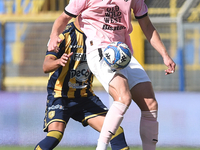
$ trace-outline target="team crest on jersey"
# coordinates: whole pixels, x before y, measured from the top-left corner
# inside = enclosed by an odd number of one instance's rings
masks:
[[[55,116],[55,111],[50,111],[48,114],[48,118],[51,119]]]
[[[67,30],[72,27],[72,26],[68,24],[65,29],[66,30]]]

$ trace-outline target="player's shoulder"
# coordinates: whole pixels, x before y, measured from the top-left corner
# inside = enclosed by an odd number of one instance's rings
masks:
[[[72,22],[68,24],[67,25],[63,33],[64,34],[68,32],[72,32],[72,31],[76,30],[76,28],[74,24],[74,22]]]

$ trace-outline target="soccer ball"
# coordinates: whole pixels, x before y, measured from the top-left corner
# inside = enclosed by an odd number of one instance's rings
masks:
[[[114,71],[119,70],[125,68],[129,63],[131,59],[132,54],[131,53],[130,49],[129,48],[126,44],[122,42],[117,41],[110,43],[104,50],[104,54],[103,52],[104,57],[104,61],[112,68],[110,69]]]

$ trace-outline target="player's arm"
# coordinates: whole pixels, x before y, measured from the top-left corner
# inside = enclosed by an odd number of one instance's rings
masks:
[[[63,41],[59,38],[59,34],[61,34],[64,30],[66,26],[72,17],[68,15],[64,12],[55,20],[55,21],[53,25],[52,30],[50,36],[50,40],[48,46],[48,51],[51,51],[58,52],[59,49],[58,44],[62,42]]]
[[[69,54],[64,53],[61,57],[62,58],[57,59],[57,57],[53,55],[46,55],[45,60],[44,58],[43,69],[44,73],[49,73],[58,69],[59,67],[64,66],[65,66],[65,65],[68,61],[71,56],[72,56],[73,52],[72,52]]]
[[[161,40],[161,39],[158,32],[157,31],[154,27],[148,16],[148,15],[144,17],[139,19],[138,20],[139,23],[141,28],[147,39],[150,43],[160,54],[163,58],[163,60],[165,64],[168,68],[165,72],[166,75],[169,74],[173,73],[175,71],[175,67],[176,65],[167,52],[167,51],[162,41]]]

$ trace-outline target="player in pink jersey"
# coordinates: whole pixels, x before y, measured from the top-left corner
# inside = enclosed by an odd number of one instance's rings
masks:
[[[123,116],[131,103],[132,98],[141,110],[140,133],[142,141],[143,150],[155,150],[158,139],[158,128],[157,115],[158,105],[154,93],[151,82],[149,78],[144,70],[134,57],[131,58],[131,61],[126,68],[113,72],[108,66],[106,66],[102,58],[102,50],[111,42],[116,41],[120,41],[125,43],[132,49],[129,35],[132,31],[131,20],[131,11],[133,11],[135,17],[138,21],[141,28],[147,39],[151,44],[160,54],[163,57],[164,63],[168,68],[164,71],[166,75],[173,73],[176,65],[167,53],[166,49],[161,40],[158,33],[152,24],[147,14],[148,10],[144,0],[72,0],[70,4],[66,6],[65,11],[58,17],[53,26],[50,37],[51,39],[48,48],[49,51],[59,51],[57,44],[61,42],[58,35],[64,30],[65,26],[72,17],[77,17],[79,14],[79,21],[81,29],[83,30],[87,37],[86,43],[87,45],[87,59],[90,69],[101,83],[107,92],[113,97],[114,101],[107,114],[99,138],[96,150],[106,150],[111,137],[116,131],[123,119]]]

